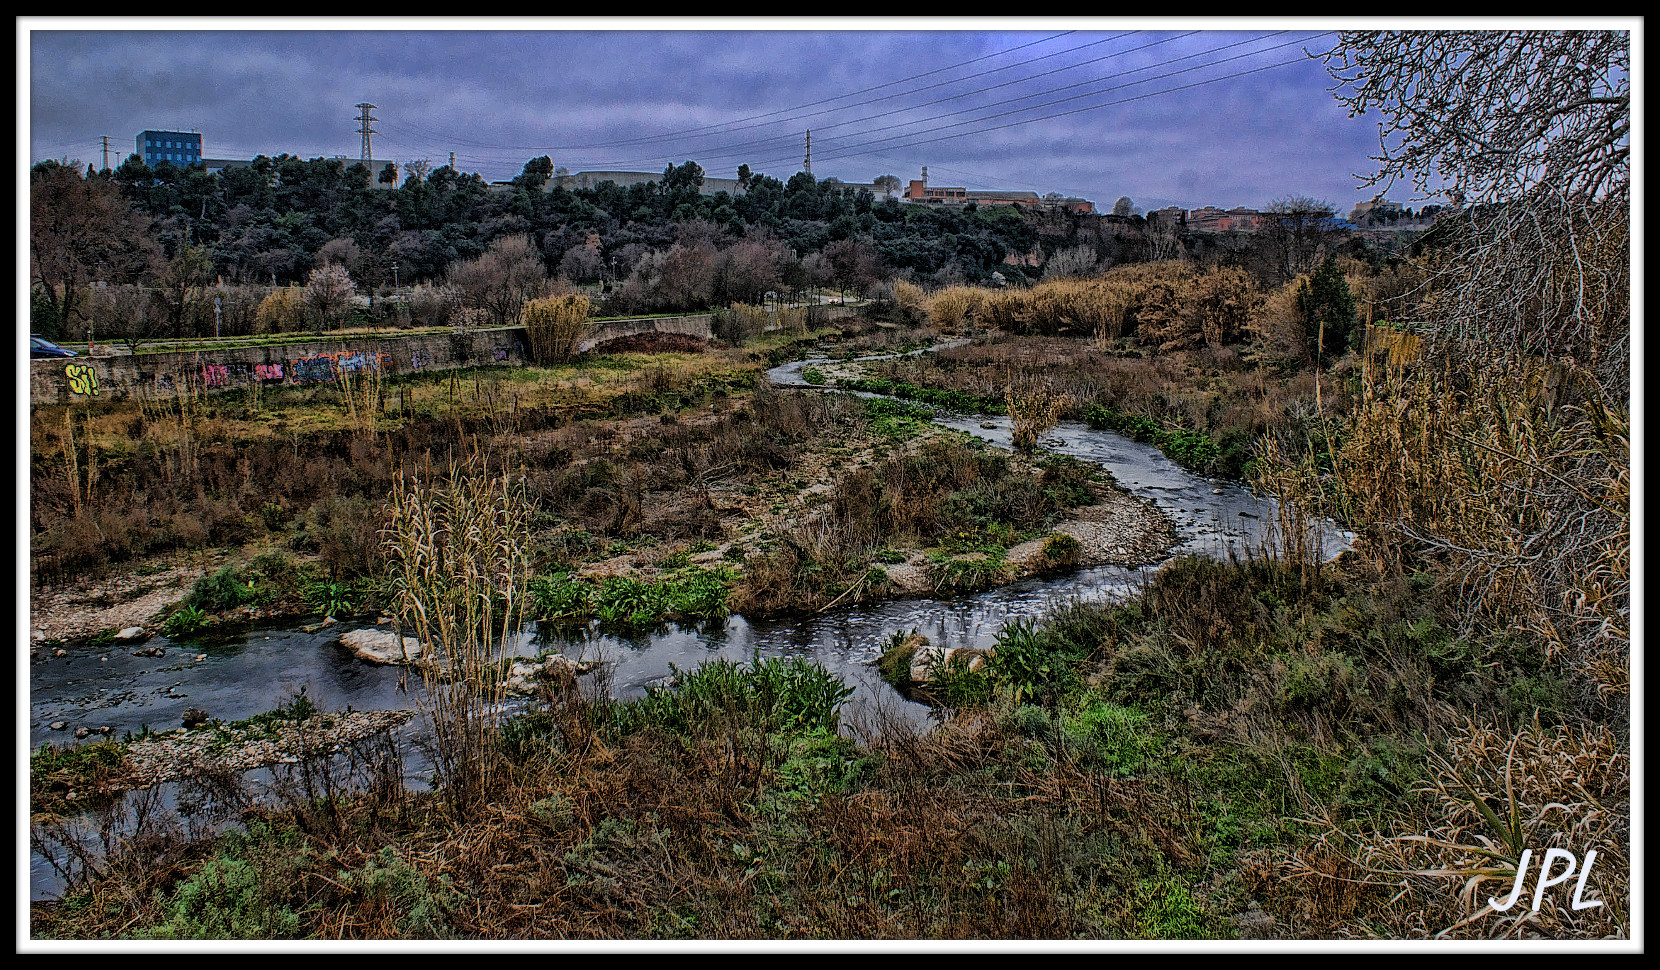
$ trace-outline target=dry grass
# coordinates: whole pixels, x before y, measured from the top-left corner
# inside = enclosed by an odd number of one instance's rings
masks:
[[[1550,365],[1512,353],[1471,365],[1471,350],[1442,352],[1413,367],[1383,365],[1367,368],[1361,404],[1335,460],[1346,513],[1380,530],[1372,547],[1389,560],[1407,555],[1443,564],[1465,593],[1471,619],[1536,634],[1611,699],[1627,694],[1630,626],[1630,423],[1625,410],[1605,396],[1588,371],[1569,363]]]
[[[1376,831],[1350,831],[1329,817],[1314,820],[1322,835],[1286,863],[1286,877],[1315,901],[1324,885],[1349,904],[1325,915],[1338,918],[1341,935],[1399,938],[1625,938],[1630,933],[1630,763],[1627,751],[1605,726],[1543,728],[1536,722],[1517,731],[1491,724],[1469,722],[1451,734],[1447,756],[1431,756],[1427,771],[1431,780],[1416,792],[1426,798],[1421,808],[1392,818],[1399,836]],[[1550,847],[1568,850],[1584,865],[1592,850],[1597,853],[1582,899],[1603,904],[1576,911],[1570,905],[1577,879],[1544,892],[1537,910],[1531,908],[1543,856]],[[1507,899],[1526,850],[1532,853],[1523,895],[1504,912],[1496,910],[1489,899]]]
[[[1059,390],[1054,381],[1029,375],[1011,376],[1005,392],[1006,407],[1011,419],[1013,443],[1017,450],[1028,451],[1035,449],[1039,437],[1057,424],[1062,416],[1072,407],[1071,397]]]

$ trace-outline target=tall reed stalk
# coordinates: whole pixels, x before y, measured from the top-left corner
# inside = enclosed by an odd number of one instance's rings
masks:
[[[382,374],[378,357],[373,357],[374,362],[356,370],[340,370],[339,383],[348,420],[356,438],[366,441],[372,446],[378,434],[377,417],[384,407]]]
[[[489,790],[499,762],[497,737],[505,690],[500,661],[504,646],[521,626],[531,566],[525,548],[532,505],[506,474],[494,475],[477,452],[460,461],[451,461],[444,476],[426,481],[417,474],[400,476],[394,483],[385,538],[392,576],[397,634],[411,633],[423,644],[419,664],[427,690],[419,706],[431,725],[434,762],[452,812],[464,818]]]

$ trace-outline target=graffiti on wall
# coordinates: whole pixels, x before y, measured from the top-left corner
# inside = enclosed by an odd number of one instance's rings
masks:
[[[334,379],[334,362],[328,355],[320,354],[311,357],[299,358],[289,362],[290,379],[293,383],[302,384],[328,382]]]
[[[202,368],[202,381],[204,386],[209,388],[225,386],[229,381],[229,372],[226,365],[204,364]]]
[[[72,363],[65,366],[65,372],[68,379],[71,393],[79,395],[97,396],[99,392],[99,385],[97,373],[93,366],[89,364]]]
[[[431,365],[434,362],[432,356],[423,350],[417,350],[412,354],[411,361],[411,365],[413,369],[421,369]]]
[[[254,370],[255,377],[262,382],[281,382],[284,378],[284,372],[282,363],[264,364],[255,365]]]

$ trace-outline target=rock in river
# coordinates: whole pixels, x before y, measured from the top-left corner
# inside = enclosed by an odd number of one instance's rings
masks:
[[[361,659],[373,663],[388,664],[413,662],[421,659],[422,645],[417,638],[407,636],[401,637],[401,648],[399,636],[391,631],[367,628],[346,632],[339,641]]]

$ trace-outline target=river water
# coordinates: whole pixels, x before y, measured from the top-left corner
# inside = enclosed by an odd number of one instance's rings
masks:
[[[842,718],[854,731],[893,718],[924,726],[932,716],[928,708],[905,699],[880,679],[872,663],[892,633],[917,630],[939,646],[985,648],[1015,618],[1039,618],[1068,601],[1123,597],[1145,581],[1151,569],[1106,566],[1060,576],[1029,579],[981,593],[944,599],[919,598],[837,607],[818,615],[761,621],[737,616],[700,628],[674,626],[628,639],[602,633],[595,626],[551,639],[528,628],[511,649],[526,656],[550,649],[606,663],[612,696],[637,697],[672,671],[717,658],[739,661],[794,655],[814,660],[855,688]],[[76,726],[107,727],[111,736],[177,727],[187,707],[197,707],[226,722],[241,719],[283,705],[301,690],[323,711],[412,708],[420,679],[399,668],[361,662],[337,641],[350,624],[309,631],[298,629],[256,629],[228,644],[205,647],[153,639],[149,645],[167,648],[162,657],[133,657],[135,645],[67,646],[64,658],[41,649],[30,663],[30,745],[65,743]],[[1174,520],[1180,541],[1170,553],[1223,557],[1257,551],[1272,540],[1275,505],[1237,485],[1194,476],[1148,445],[1074,423],[1063,423],[1039,441],[1042,448],[1100,464],[1129,492],[1152,502]],[[1008,418],[940,414],[937,421],[1007,449],[1012,444]],[[31,853],[31,897],[50,898],[60,888],[51,868],[38,853]],[[776,385],[808,387],[799,374],[824,360],[805,360],[773,368],[767,375]],[[1329,527],[1319,539],[1328,558],[1345,548],[1351,536]],[[68,724],[64,731],[50,730],[54,720]]]

